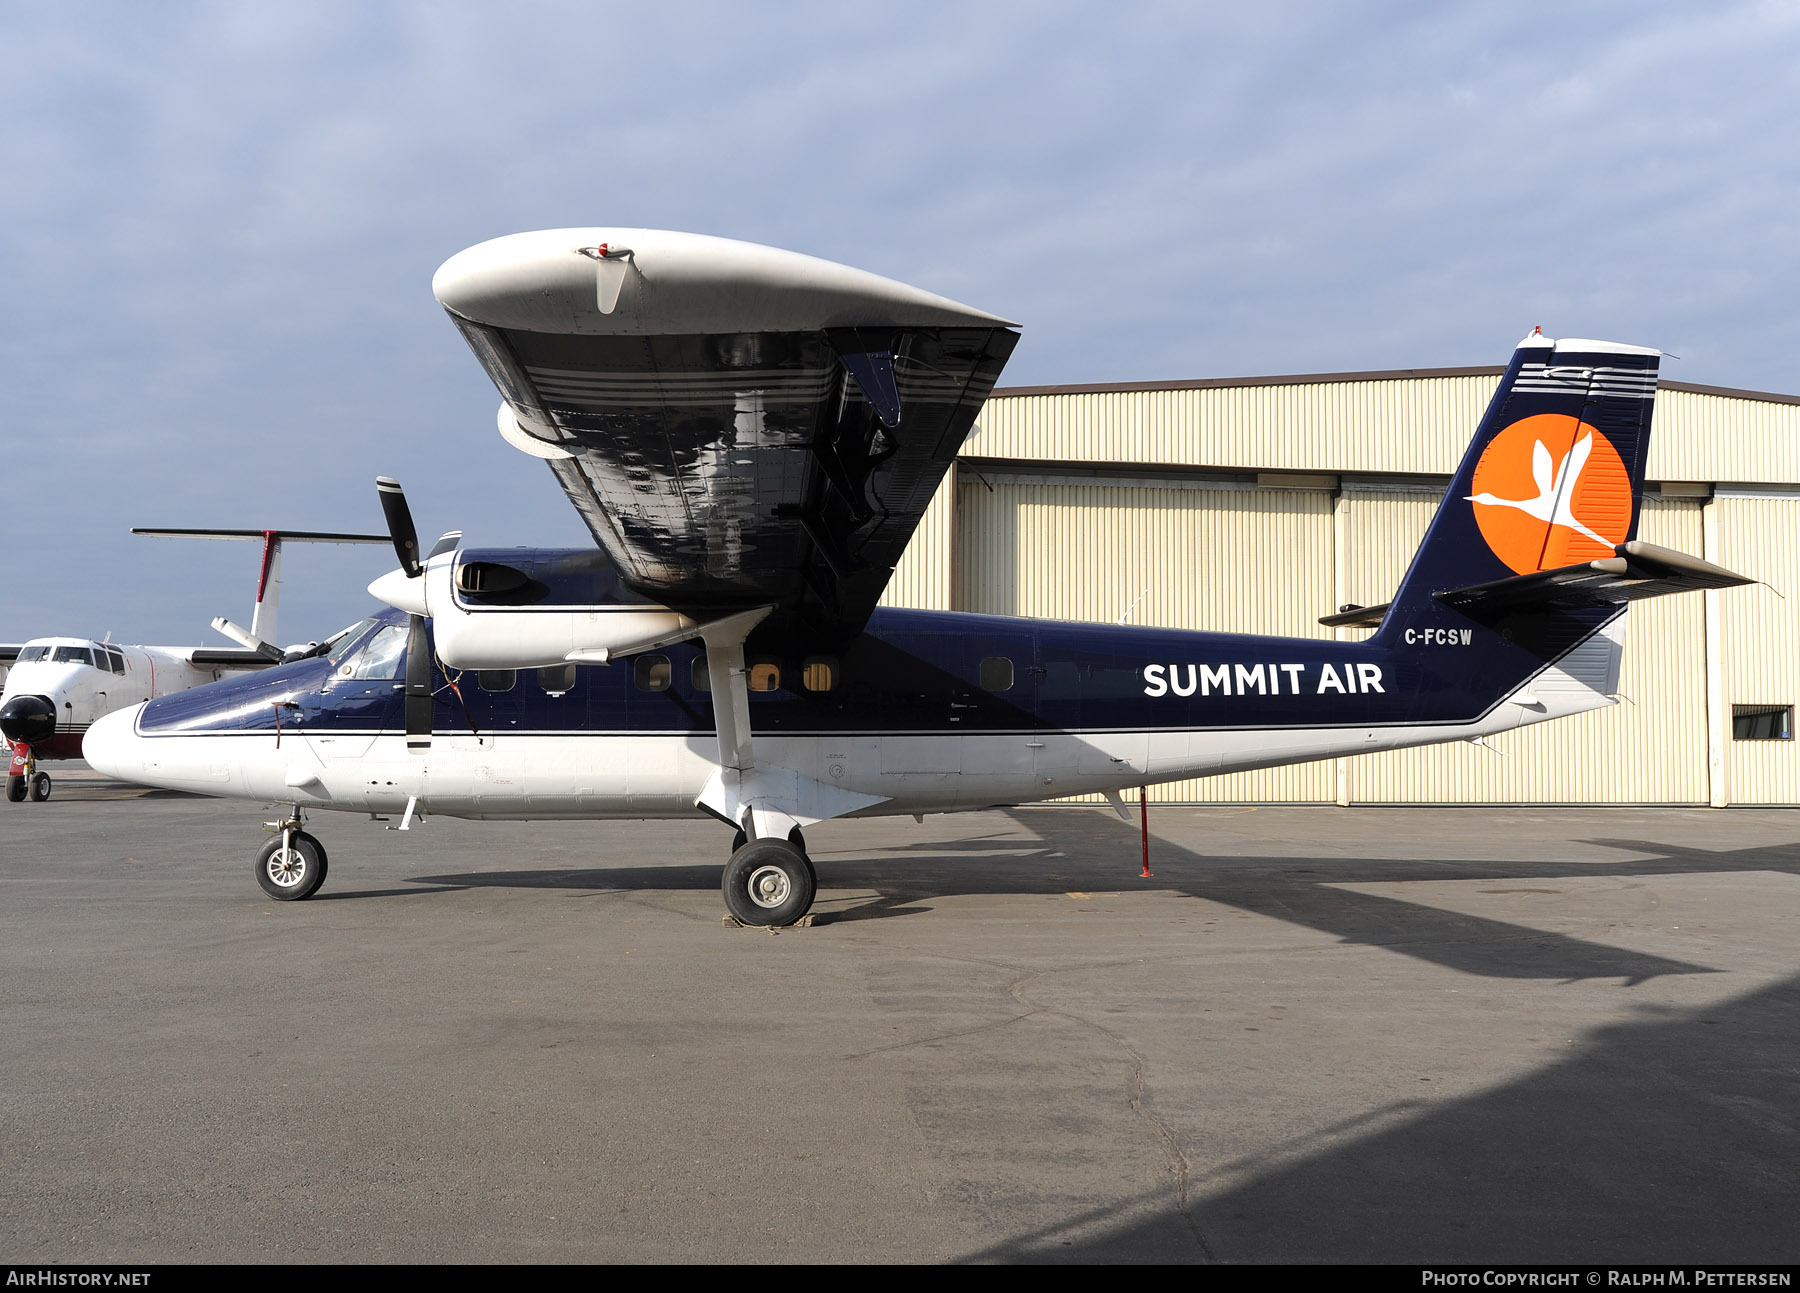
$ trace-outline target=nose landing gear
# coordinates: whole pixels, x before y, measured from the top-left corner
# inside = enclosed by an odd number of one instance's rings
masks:
[[[263,891],[276,901],[297,901],[311,896],[324,883],[328,870],[328,858],[323,845],[314,837],[300,829],[304,822],[297,810],[292,817],[267,824],[265,828],[275,835],[260,851],[254,865],[254,873]]]
[[[9,802],[22,802],[28,798],[41,803],[50,797],[52,785],[50,774],[36,770],[32,747],[23,740],[10,742],[10,757],[6,797]]]

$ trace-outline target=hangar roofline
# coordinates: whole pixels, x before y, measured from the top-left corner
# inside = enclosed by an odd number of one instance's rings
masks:
[[[1213,389],[1484,376],[1498,377],[1505,371],[1503,366],[1475,366],[1388,370],[1382,370],[1163,381],[996,387],[989,398],[1067,395],[1159,392]],[[1800,405],[1800,395],[1786,394],[1665,380],[1659,382],[1659,389],[1788,405]]]

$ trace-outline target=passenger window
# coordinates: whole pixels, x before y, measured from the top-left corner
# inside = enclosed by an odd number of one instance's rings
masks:
[[[993,692],[1004,692],[1010,690],[1015,682],[1014,666],[1011,658],[1000,656],[982,658],[979,668],[979,684],[983,689]]]
[[[573,688],[576,674],[576,667],[572,664],[544,667],[537,671],[539,684],[543,691],[554,696],[560,696]]]
[[[702,652],[693,659],[690,669],[690,680],[694,689],[703,692],[711,692],[710,672],[706,655]]]
[[[361,680],[393,680],[398,678],[407,640],[406,629],[390,624],[377,632],[360,652],[338,669],[339,677]]]
[[[477,677],[478,685],[482,691],[493,693],[502,693],[511,691],[516,685],[517,670],[509,669],[478,670]]]
[[[781,672],[779,664],[773,661],[763,660],[754,662],[749,666],[749,690],[753,692],[772,692],[780,688]]]
[[[816,656],[807,659],[803,664],[802,683],[806,690],[814,692],[829,692],[835,687],[837,680],[837,662],[834,657]]]
[[[672,679],[672,667],[667,656],[653,655],[638,656],[634,666],[634,680],[638,691],[659,692],[669,689]]]

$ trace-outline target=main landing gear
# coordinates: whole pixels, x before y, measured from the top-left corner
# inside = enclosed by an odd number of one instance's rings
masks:
[[[300,829],[304,821],[296,810],[294,815],[265,827],[275,835],[260,851],[254,865],[254,873],[265,894],[278,901],[294,901],[308,898],[324,883],[328,870],[328,859],[325,849],[318,839]]]
[[[723,872],[722,891],[729,915],[745,926],[774,927],[793,925],[809,912],[817,891],[817,874],[805,850],[804,839],[796,826],[787,839],[763,838],[750,841],[741,829],[734,840],[735,848]]]

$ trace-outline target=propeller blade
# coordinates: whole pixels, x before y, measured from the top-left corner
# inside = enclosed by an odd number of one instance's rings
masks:
[[[405,725],[409,752],[422,753],[429,750],[431,744],[433,711],[431,650],[424,616],[410,615],[405,680]]]
[[[401,566],[408,578],[417,578],[422,573],[416,529],[401,485],[393,478],[377,476],[378,494],[392,541]]]

